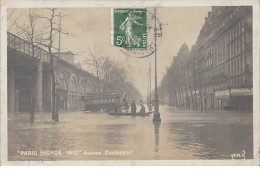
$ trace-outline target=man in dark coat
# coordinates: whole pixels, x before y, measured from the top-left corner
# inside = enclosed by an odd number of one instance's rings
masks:
[[[142,99],[140,102],[141,108],[139,112],[140,113],[145,113],[145,109]]]
[[[129,107],[128,102],[126,98],[126,95],[123,99],[124,106],[126,114],[127,112],[128,114],[128,111]]]
[[[134,99],[131,105],[131,113],[136,113],[136,104]]]

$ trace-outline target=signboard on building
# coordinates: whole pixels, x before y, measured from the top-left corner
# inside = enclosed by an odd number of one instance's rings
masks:
[[[243,88],[241,89],[231,89],[231,96],[249,96],[253,95],[252,87],[251,89],[249,88]]]
[[[215,98],[218,99],[228,99],[230,95],[230,94],[229,90],[222,90],[220,91],[216,91],[215,94]]]

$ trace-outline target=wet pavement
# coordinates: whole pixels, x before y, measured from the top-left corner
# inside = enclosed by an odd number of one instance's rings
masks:
[[[238,154],[232,158],[253,158],[253,127],[252,123],[253,117],[253,112],[219,111],[209,111],[205,112],[180,110],[171,107],[161,106],[160,109],[162,121],[161,125],[154,125],[152,122],[153,115],[145,117],[117,116],[113,116],[103,112],[99,113],[89,112],[74,112],[60,113],[60,122],[51,121],[51,113],[40,113],[36,115],[36,120],[34,124],[29,123],[29,113],[22,113],[16,116],[9,114],[8,121],[8,160],[100,160],[104,159],[123,160],[131,159],[136,160],[176,160],[199,159],[231,159],[233,154]],[[236,157],[239,153],[240,157]]]

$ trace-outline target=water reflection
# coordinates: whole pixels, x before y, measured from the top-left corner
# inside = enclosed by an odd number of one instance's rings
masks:
[[[90,113],[80,112],[60,113],[60,123],[51,122],[51,115],[37,114],[35,123],[31,125],[27,114],[20,114],[17,116],[9,116],[8,123],[8,154],[9,160],[107,160],[111,159],[118,160],[151,160],[155,159],[162,160],[210,159],[231,159],[231,153],[240,153],[244,150],[247,158],[253,158],[253,134],[252,113],[238,112],[200,112],[179,110],[169,107],[161,107],[161,111],[162,123],[152,123],[152,116],[142,117],[134,117],[122,116],[117,117],[109,115],[106,113]],[[103,152],[106,150],[114,151],[115,150],[133,150],[133,155],[123,156],[106,156],[103,154],[100,156],[86,156],[82,154],[75,156],[21,156],[16,152],[20,150],[34,150],[38,151],[45,150],[59,150],[60,148],[64,152],[67,150],[77,150],[98,151]]]
[[[155,154],[154,159],[159,159],[160,157],[158,151],[159,153],[159,143],[160,139],[159,141],[160,135],[159,136],[160,132],[159,134],[160,126],[161,123],[158,123],[154,122],[154,124],[153,122],[154,126],[155,140],[155,144],[154,145],[155,149],[154,147]]]

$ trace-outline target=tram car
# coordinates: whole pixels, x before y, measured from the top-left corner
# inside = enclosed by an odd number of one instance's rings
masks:
[[[85,107],[85,111],[91,111],[96,112],[105,111],[108,113],[120,113],[121,111],[122,102],[123,96],[122,94],[112,93],[87,93],[86,95],[81,98],[84,103]]]

